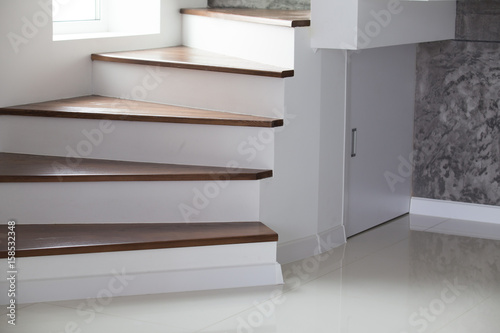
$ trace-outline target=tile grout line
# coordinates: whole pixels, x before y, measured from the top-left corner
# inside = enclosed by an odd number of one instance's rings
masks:
[[[492,296],[490,296],[480,301],[476,304],[474,305],[470,308],[466,310],[462,313],[457,316],[453,319],[437,330],[436,333],[443,332],[443,330],[447,328],[450,325],[458,320],[464,316],[468,313],[475,309],[480,305],[484,303],[492,298]]]
[[[107,317],[125,319],[132,321],[140,322],[150,324],[156,325],[160,327],[173,328],[185,330],[187,330],[187,328],[169,325],[166,325],[162,323],[155,322],[144,320],[133,318],[131,317],[114,314],[107,313],[94,309],[93,313],[98,314]],[[57,302],[44,302],[32,304],[33,305],[39,304],[48,305],[56,307],[68,309],[77,311],[81,311],[91,313],[91,311],[85,310],[81,310],[76,307],[71,307],[73,306],[54,304],[55,303],[60,301],[55,301]],[[122,296],[125,297],[130,297],[128,296]],[[87,324],[88,325],[91,323]]]

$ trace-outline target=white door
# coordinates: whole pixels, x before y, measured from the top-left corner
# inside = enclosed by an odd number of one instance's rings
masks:
[[[347,140],[348,149],[352,143],[352,156],[346,162],[347,172],[346,201],[346,233],[348,237],[409,212],[411,192],[411,171],[416,64],[415,66],[416,50],[415,45],[405,45],[364,50],[351,53],[348,77],[348,107],[347,126],[352,140]]]

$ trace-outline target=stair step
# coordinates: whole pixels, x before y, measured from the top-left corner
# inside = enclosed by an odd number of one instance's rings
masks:
[[[281,10],[259,9],[233,8],[187,8],[179,10],[183,14],[204,16],[222,19],[273,25],[289,27],[299,27],[310,26],[310,10]]]
[[[131,51],[106,53],[90,55],[92,60],[133,64],[198,70],[229,73],[281,78],[292,77],[294,73],[293,69],[287,69],[235,57],[227,56],[215,53],[183,46]]]
[[[217,125],[263,127],[277,127],[283,125],[283,120],[256,116],[183,107],[115,98],[92,95],[23,105],[0,108],[0,115],[32,116],[45,117],[116,120],[154,122]]]
[[[231,170],[227,168],[219,167],[184,165],[117,161],[110,160],[75,158],[9,153],[0,153],[0,183],[29,182],[89,182],[112,181],[188,181],[241,180],[257,180],[272,177],[272,170],[239,169]]]
[[[278,235],[272,230],[260,222],[227,222],[223,223],[211,222],[209,223],[138,223],[116,224],[59,224],[17,225],[15,230],[18,235],[16,242],[16,257],[23,257],[108,252],[158,249],[233,244],[265,242],[274,242],[278,241]],[[0,258],[7,258],[6,237],[1,237],[0,242]]]

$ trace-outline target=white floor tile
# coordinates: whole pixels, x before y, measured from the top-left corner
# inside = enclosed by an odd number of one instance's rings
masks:
[[[3,315],[1,316],[8,314],[10,311],[10,309],[6,307],[9,305],[2,305],[4,306],[0,306],[0,315]],[[31,305],[32,304],[16,304],[15,309],[15,311],[19,310],[23,308],[25,308]]]
[[[497,294],[489,298],[449,324],[442,329],[437,332],[439,333],[468,333],[472,332],[477,333],[496,333],[500,331],[500,293]]]
[[[343,267],[313,279],[295,279],[287,283],[296,282],[295,288],[288,286],[279,301],[250,309],[201,331],[205,333],[232,332],[297,332],[362,333],[368,332],[381,333],[400,333],[435,332],[446,327],[483,302],[500,284],[500,243],[479,239],[473,239],[450,235],[413,231],[403,234],[393,233],[401,225],[387,225],[379,228],[398,236],[398,242],[387,246],[391,241],[371,243],[375,252],[352,262],[343,262]],[[359,256],[367,247],[358,248],[351,244],[351,248]],[[344,255],[349,255],[349,245]],[[495,331],[498,326],[488,326]],[[370,235],[364,235],[367,240]]]
[[[461,270],[433,269],[440,266],[439,260],[443,257],[419,256],[421,249],[414,246],[414,240],[423,233],[413,232],[409,239],[400,242],[364,259],[345,266],[342,270],[342,286],[343,332],[415,332],[427,330],[433,331],[445,325],[473,307],[485,297],[484,291],[477,293],[475,288],[470,287],[474,282],[469,279],[467,275],[460,275]],[[431,269],[419,270],[415,267],[421,267],[423,260]],[[365,327],[363,323],[369,323]]]
[[[346,245],[345,254],[343,261],[344,265],[355,261],[377,252],[400,241],[409,237],[410,227],[409,229],[410,219],[408,214],[400,218],[372,229],[364,233],[359,234],[353,237],[349,238]]]
[[[243,332],[247,333],[254,332],[313,332],[317,333],[326,332],[332,333],[336,332],[335,327],[339,328],[340,301],[341,291],[340,285],[341,269],[325,275],[314,281],[304,283],[298,288],[287,291],[282,295],[245,311],[201,331],[205,333],[226,332]]]
[[[183,328],[189,331],[195,331],[203,328],[225,319],[237,313],[252,307],[256,303],[266,300],[281,291],[282,286],[261,287],[180,293],[135,296],[125,297],[117,297],[108,305],[99,310],[103,314],[127,318],[140,321],[163,325],[171,325]],[[54,304],[77,308],[83,301],[63,301]]]
[[[345,265],[342,269],[342,282],[343,296],[362,299],[378,299],[386,301],[395,296],[397,298],[403,293],[407,293],[410,275],[409,250],[408,239],[405,239],[374,254],[366,257],[355,262]]]
[[[454,219],[450,219],[433,227],[428,229],[427,231],[432,232],[463,236],[483,238],[487,239],[500,240],[500,224],[496,224],[473,221],[461,220]]]
[[[415,214],[411,214],[409,215],[410,223],[410,229],[413,230],[420,231],[424,231],[436,226],[441,223],[447,220],[447,218],[431,216],[419,215]]]
[[[7,333],[31,333],[35,332],[40,333],[81,332],[104,333],[114,332],[127,333],[137,332],[160,333],[166,332],[179,333],[184,333],[189,331],[169,325],[157,325],[145,322],[122,317],[110,316],[100,314],[95,312],[81,311],[76,311],[75,309],[56,306],[50,304],[40,303],[19,310],[15,326],[9,325],[5,319],[0,322],[0,332]]]
[[[325,253],[307,258],[302,260],[282,265],[282,270],[285,283],[283,289],[286,290],[298,288],[302,285],[338,269],[342,267],[345,254],[346,245],[344,244]]]

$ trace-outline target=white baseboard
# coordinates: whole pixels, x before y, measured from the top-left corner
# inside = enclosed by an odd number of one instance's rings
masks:
[[[459,202],[440,200],[413,197],[411,200],[410,214],[434,216],[449,219],[468,220],[496,224],[500,224],[500,206],[483,205]]]
[[[276,261],[276,242],[256,243],[132,251],[35,257],[17,258],[16,262],[20,268],[16,276],[16,302],[21,304],[26,303],[80,299],[107,299],[118,296],[149,294],[271,285],[283,284],[281,267]],[[4,291],[0,296],[0,304],[8,304],[8,289],[10,281],[4,279],[0,284],[0,290]],[[7,271],[7,259],[1,259],[0,266],[3,271]]]
[[[345,226],[341,225],[322,232],[318,234],[295,240],[278,244],[277,255],[277,260],[280,264],[284,264],[304,259],[311,256],[326,252],[343,244],[346,242],[344,227]]]
[[[344,225],[340,225],[321,232],[318,235],[319,252],[315,253],[316,254],[323,253],[329,251],[334,248],[338,247],[346,242],[346,238]]]
[[[95,299],[102,302],[110,301],[114,297],[135,295],[156,294],[188,291],[209,290],[282,284],[281,266],[276,263],[248,266],[218,267],[189,270],[175,270],[163,272],[149,272],[137,274],[130,274],[124,279],[120,272],[104,276],[96,276],[65,279],[66,278],[27,281],[19,283],[19,293],[15,301],[20,304],[54,301]],[[7,304],[7,293],[0,298],[0,303]],[[4,286],[0,290],[6,290]]]

